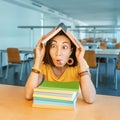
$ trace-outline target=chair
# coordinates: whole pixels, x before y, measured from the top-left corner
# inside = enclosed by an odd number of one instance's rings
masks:
[[[25,61],[24,60],[22,61],[20,57],[20,54],[18,48],[7,48],[7,51],[8,63],[6,71],[5,79],[9,78],[8,77],[9,66],[12,65],[16,65],[14,66],[18,65],[21,65],[20,80],[22,80],[23,69]]]
[[[104,50],[105,49],[107,49],[107,42],[105,41],[101,41],[100,44],[100,48]],[[108,59],[106,58],[97,58],[97,60],[101,63],[105,63],[107,67]],[[107,70],[106,69],[106,71],[107,71]],[[101,77],[101,76],[100,75],[100,77]],[[100,79],[101,81],[101,78]]]
[[[80,43],[83,44],[87,43],[87,40],[79,40]]]
[[[112,41],[112,43],[117,43],[117,39],[115,38],[113,38]]]
[[[93,43],[94,41],[94,39],[92,38],[90,38],[88,39],[87,40],[88,43]]]
[[[116,49],[120,49],[120,43],[116,43],[115,47]]]
[[[107,49],[107,45],[106,41],[102,41],[101,43],[100,41],[100,48],[103,49]],[[106,59],[104,58],[100,58],[100,62],[103,62],[101,63],[106,62]]]
[[[118,61],[116,65],[114,73],[115,77],[114,79],[115,81],[115,89],[119,88],[118,87],[118,83],[117,85],[118,81],[117,74],[118,70],[120,70],[120,52],[118,56]]]
[[[100,44],[100,49],[104,49],[102,50],[107,49],[107,45],[106,41],[101,41]]]
[[[107,44],[106,41],[102,41],[101,43],[100,41],[100,48],[102,49],[106,49],[107,48]]]
[[[90,69],[96,69],[96,88],[98,88],[98,77],[99,65],[99,61],[97,64],[96,54],[94,50],[86,50],[85,53],[84,57],[89,66]]]

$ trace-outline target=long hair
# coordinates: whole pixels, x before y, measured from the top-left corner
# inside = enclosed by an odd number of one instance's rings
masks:
[[[72,42],[65,34],[63,31],[61,31],[57,34],[51,39],[46,43],[45,50],[45,55],[43,59],[44,63],[45,64],[49,64],[53,66],[54,66],[54,64],[51,57],[49,52],[50,50],[50,48],[53,38],[59,35],[64,35],[69,39],[71,43],[72,53],[70,56],[72,59],[73,57],[74,63],[71,65],[68,66],[76,66],[77,64],[77,59],[75,54],[76,50],[76,47]]]

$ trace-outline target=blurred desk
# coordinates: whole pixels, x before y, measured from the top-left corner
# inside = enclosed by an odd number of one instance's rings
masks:
[[[120,97],[111,96],[99,95],[96,96],[96,102],[93,104],[88,104],[84,102],[81,98],[78,98],[76,110],[61,110],[49,109],[33,108],[32,105],[32,101],[28,101],[24,99],[24,87],[13,86],[9,85],[2,85],[1,83],[0,88],[0,116],[1,120],[64,120],[62,119],[69,120],[120,120]]]
[[[120,53],[120,49],[92,49],[95,50],[96,54],[97,57],[101,58],[105,57],[103,58],[118,58],[118,54]]]
[[[108,41],[107,45],[107,49],[115,49],[115,47],[116,43],[110,43],[112,42],[109,43]]]
[[[25,60],[28,54],[33,54],[33,49],[29,48],[19,48],[19,52],[22,54],[24,54],[24,58]],[[2,77],[2,68],[3,58],[3,54],[7,52],[7,49],[0,49],[0,77]]]
[[[86,46],[90,49],[95,49],[99,47],[100,45],[99,41],[98,43],[84,43],[83,46],[86,47]]]
[[[18,48],[21,54],[22,53],[33,53],[33,49],[31,48]]]
[[[120,49],[104,49],[103,51],[102,49],[94,49],[96,53],[96,56],[97,58],[105,58],[106,59],[106,75],[108,77],[108,72],[110,72],[109,74],[113,74],[113,76],[114,76],[114,72],[113,73],[111,73],[111,71],[110,70],[111,68],[107,68],[111,66],[108,65],[108,61],[109,59],[112,59],[114,62],[115,67],[113,69],[116,69],[117,61],[118,61],[118,56],[120,52]],[[100,59],[98,59],[98,61],[100,65],[100,61],[99,61]],[[114,78],[114,77],[113,78]]]

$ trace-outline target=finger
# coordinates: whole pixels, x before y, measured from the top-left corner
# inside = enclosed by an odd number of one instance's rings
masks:
[[[41,43],[41,39],[40,39],[37,44],[36,47],[39,47]]]
[[[40,47],[43,40],[44,40],[45,36],[46,35],[42,36],[40,40],[38,42],[36,46],[36,47]]]
[[[83,45],[77,40],[76,41],[79,47],[83,49]]]
[[[83,47],[79,47],[76,49],[80,52],[84,51],[84,48]]]

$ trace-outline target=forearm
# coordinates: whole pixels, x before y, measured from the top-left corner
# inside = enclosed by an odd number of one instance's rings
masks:
[[[89,67],[86,62],[84,58],[85,50],[81,44],[79,43],[78,42],[79,47],[77,47],[76,52],[76,56],[79,68],[78,74],[80,83],[81,90],[83,98],[87,103],[93,103],[95,100],[96,93],[95,88],[91,80],[91,77],[89,71]]]
[[[41,83],[42,79],[42,75],[40,73],[36,73],[33,71],[31,71],[31,72],[26,83],[25,88],[25,98],[28,99],[32,99],[34,88],[35,88]],[[41,68],[40,67],[40,64],[36,62],[35,63],[33,67],[37,69]]]
[[[25,88],[25,98],[28,99],[32,99],[33,95],[34,88],[35,88],[41,83],[42,79],[42,75],[32,72],[31,72],[29,77],[26,83]]]
[[[91,78],[90,71],[89,73],[89,68],[87,68],[83,59],[80,61],[79,62],[79,67],[80,65],[79,74],[79,78],[80,82],[81,90],[84,100],[88,103],[93,103],[95,100],[96,95],[96,91],[92,81]]]
[[[95,101],[96,97],[96,91],[94,86],[91,80],[91,77],[89,75],[85,75],[81,77],[80,78],[80,83],[82,95],[84,100],[88,103],[93,103]]]

